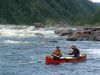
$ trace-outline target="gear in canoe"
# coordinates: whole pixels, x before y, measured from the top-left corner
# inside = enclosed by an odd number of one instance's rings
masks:
[[[45,59],[45,63],[48,64],[55,64],[66,63],[71,62],[69,63],[81,62],[86,61],[86,59],[87,55],[85,54],[80,54],[80,52],[78,48],[74,45],[72,45],[71,48],[73,49],[72,53],[69,53],[69,55],[73,55],[74,56],[70,56],[62,57],[61,51],[59,46],[56,47],[56,51],[55,49],[52,55],[53,56],[46,56]]]

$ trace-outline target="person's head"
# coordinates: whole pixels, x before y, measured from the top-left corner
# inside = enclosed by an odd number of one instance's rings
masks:
[[[57,46],[56,45],[56,49],[59,49],[61,47]]]
[[[77,47],[74,45],[71,46],[72,49],[76,49]]]

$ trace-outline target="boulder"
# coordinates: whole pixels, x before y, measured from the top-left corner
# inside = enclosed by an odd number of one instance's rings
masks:
[[[61,36],[65,36],[73,33],[75,31],[72,29],[63,28],[59,29],[55,31],[54,32],[59,35]]]
[[[92,33],[92,37],[94,41],[100,41],[100,30],[97,30]]]
[[[87,40],[96,41],[100,41],[100,28],[85,28],[87,29],[83,29],[82,31],[71,33],[73,34],[68,35],[67,40],[73,41],[80,40]]]
[[[72,40],[70,41],[76,40],[74,41],[79,40],[88,40],[90,35],[90,32],[88,31],[82,31],[80,32],[74,32],[74,33],[69,35],[67,39],[68,40]]]
[[[100,36],[98,36],[94,38],[94,41],[100,41]]]
[[[41,33],[35,33],[35,35],[40,36],[45,36]]]
[[[95,31],[100,30],[100,28],[83,28],[83,30],[88,30]]]

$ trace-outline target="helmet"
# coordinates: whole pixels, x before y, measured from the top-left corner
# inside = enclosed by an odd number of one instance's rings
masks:
[[[59,49],[59,46],[56,46],[57,49]]]
[[[72,45],[71,48],[78,48],[74,45]]]

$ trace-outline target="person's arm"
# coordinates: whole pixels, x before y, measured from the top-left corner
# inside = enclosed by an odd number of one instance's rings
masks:
[[[70,54],[69,52],[68,55],[73,55],[73,50]]]

